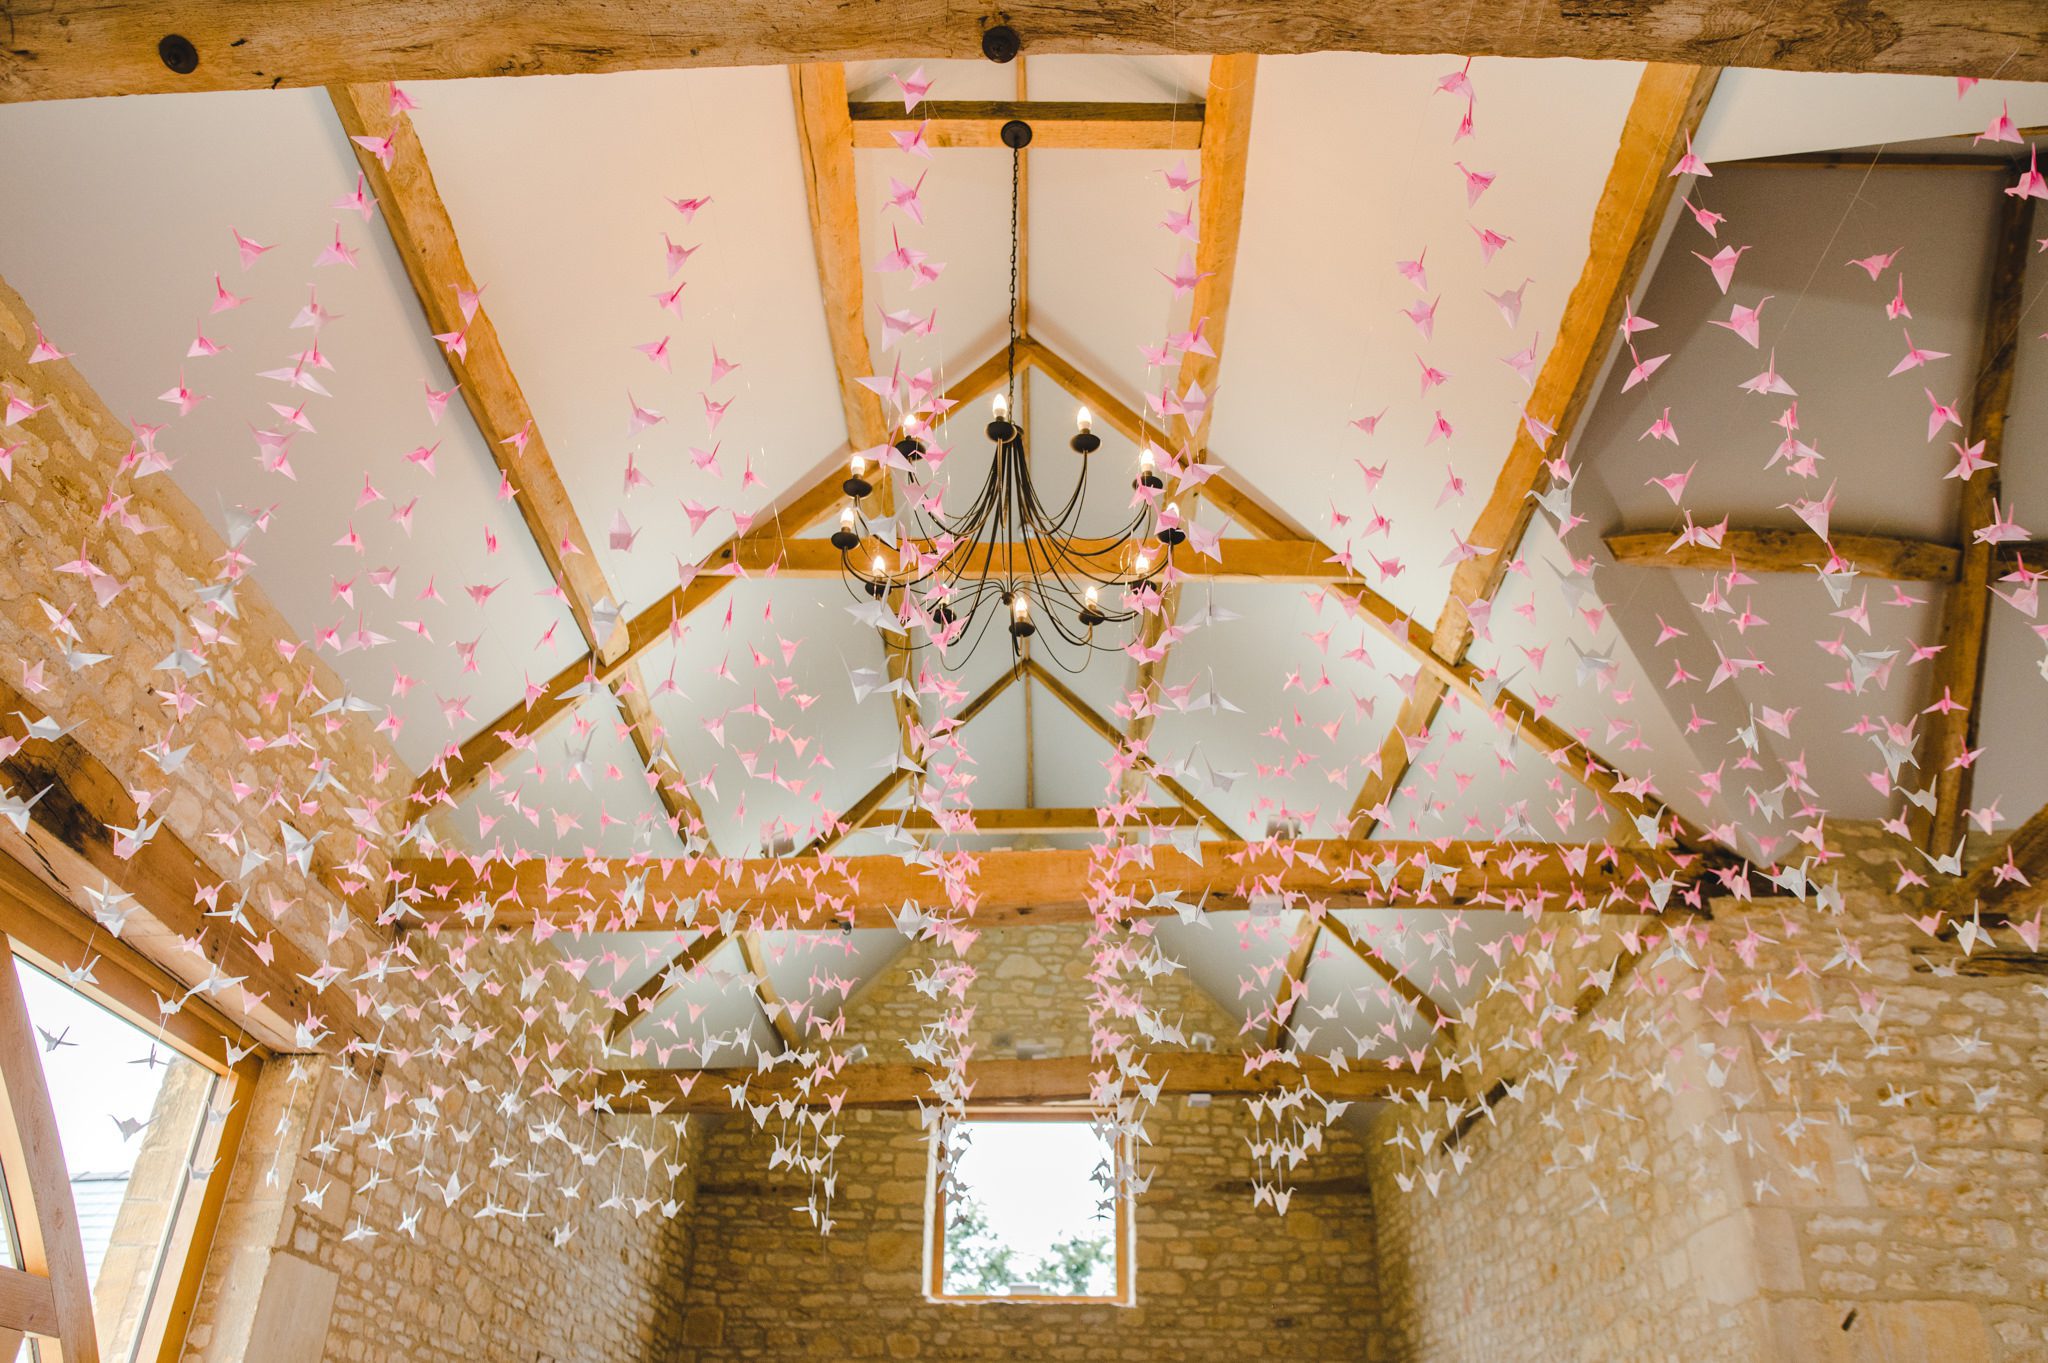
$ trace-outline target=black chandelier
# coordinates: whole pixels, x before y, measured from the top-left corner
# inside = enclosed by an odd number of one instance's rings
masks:
[[[870,524],[862,505],[892,470],[865,452],[853,454],[843,488],[848,498],[831,541],[839,550],[849,590],[892,605],[905,628],[919,628],[956,662],[973,653],[993,620],[1003,620],[1014,653],[1045,631],[1077,649],[1123,649],[1129,631],[1118,629],[1151,608],[1186,532],[1175,503],[1160,506],[1166,488],[1149,445],[1142,450],[1132,489],[1132,518],[1107,536],[1079,535],[1091,455],[1102,446],[1087,409],[1081,407],[1069,446],[1082,460],[1071,490],[1056,509],[1042,498],[1035,482],[1022,414],[1015,410],[1019,296],[1020,154],[1031,138],[1029,125],[1015,120],[1001,131],[1013,154],[1007,369],[1005,388],[995,396],[985,434],[995,447],[987,478],[969,505],[956,514],[928,509],[930,498],[912,498],[907,513],[882,524]],[[894,446],[911,486],[918,487],[932,430],[926,415],[906,414]]]

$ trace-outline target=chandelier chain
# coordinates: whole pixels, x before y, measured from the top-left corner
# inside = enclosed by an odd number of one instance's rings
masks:
[[[1021,422],[1026,414],[1016,411],[1016,352],[1018,337],[1020,254],[1020,239],[1021,149],[1013,149],[1010,237],[1008,337],[1006,365],[1007,373],[1007,394],[1012,410]]]

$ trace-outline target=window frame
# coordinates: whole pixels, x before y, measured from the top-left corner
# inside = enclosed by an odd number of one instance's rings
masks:
[[[1134,1197],[1128,1186],[1116,1188],[1112,1243],[1115,1253],[1115,1284],[1112,1295],[1088,1295],[953,1293],[945,1290],[946,1194],[939,1172],[942,1164],[942,1133],[935,1128],[930,1137],[927,1176],[927,1251],[925,1257],[925,1297],[930,1302],[948,1305],[1100,1306],[1135,1307],[1136,1251]],[[1103,1115],[1099,1108],[1085,1106],[1023,1105],[1015,1106],[970,1106],[962,1120],[968,1123],[1047,1122],[1082,1125],[1091,1123]],[[1119,1164],[1127,1164],[1136,1151],[1131,1132],[1123,1131],[1114,1136],[1113,1152]]]
[[[182,996],[187,986],[133,947],[101,931],[74,908],[62,918],[0,879],[0,934],[10,954],[143,1031],[215,1076],[205,1103],[220,1119],[202,1118],[194,1150],[203,1150],[208,1126],[217,1126],[211,1171],[200,1188],[186,1187],[168,1224],[132,1357],[171,1363],[181,1358],[244,1134],[257,1080],[270,1053],[260,1045],[231,1065],[225,1039],[242,1031],[231,1019],[203,999],[193,998],[167,1020],[157,1018],[155,998]],[[73,983],[65,975],[77,964],[94,958],[94,981]],[[11,1195],[16,1212],[26,1204],[19,1193]],[[45,1195],[39,1190],[29,1189],[31,1198]]]

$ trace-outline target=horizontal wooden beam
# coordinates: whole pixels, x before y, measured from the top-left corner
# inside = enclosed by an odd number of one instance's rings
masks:
[[[23,832],[0,819],[0,850],[87,915],[92,912],[93,896],[111,886],[133,898],[132,913],[121,939],[192,990],[216,971],[241,983],[209,991],[209,1002],[275,1051],[337,1050],[362,1040],[342,990],[325,997],[306,980],[319,968],[252,905],[242,906],[248,929],[205,917],[205,892],[232,905],[240,890],[215,874],[177,833],[163,827],[125,858],[116,848],[114,830],[145,823],[122,781],[76,739],[68,735],[52,740],[33,740],[0,763],[5,789],[21,799],[36,797]],[[0,713],[40,720],[45,713],[11,684],[0,679]],[[298,1026],[310,1016],[321,1020],[327,1035],[311,1048],[298,1042]],[[3,731],[13,733],[18,721],[10,721]],[[205,942],[204,956],[192,944]]]
[[[1353,571],[1332,559],[1333,552],[1315,540],[1228,539],[1219,540],[1213,558],[1184,544],[1172,552],[1176,569],[1189,577],[1208,581],[1318,584],[1362,582]],[[878,552],[892,569],[911,553],[931,555],[931,541],[904,540],[900,552],[874,540],[844,553],[822,537],[777,541],[749,541],[721,547],[718,558],[749,574],[774,570],[782,578],[840,579],[849,557],[865,570]],[[1022,564],[1033,554],[1045,562],[1046,548],[1022,541],[1013,543],[963,543],[952,550],[953,558],[974,560],[962,566],[968,575],[977,575],[984,555],[998,565],[1007,561]],[[1116,541],[1084,538],[1073,541],[1073,553],[1084,555],[1115,548]],[[1106,576],[1113,571],[1106,563],[1098,570]],[[1154,555],[1165,552],[1155,544],[1148,546]]]
[[[751,1068],[613,1070],[606,1072],[594,1088],[602,1107],[616,1113],[644,1113],[660,1102],[663,1112],[724,1111],[735,1106],[732,1090],[740,1085],[746,1101],[756,1106],[784,1100],[822,1104],[843,1093],[840,1106],[905,1109],[936,1102],[934,1083],[950,1083],[950,1074],[938,1067],[912,1063],[845,1063],[834,1072],[790,1063],[766,1070]],[[1124,1080],[1125,1092],[1157,1082],[1161,1095],[1211,1094],[1251,1096],[1307,1083],[1317,1095],[1334,1100],[1370,1100],[1395,1094],[1430,1091],[1446,1082],[1432,1070],[1417,1071],[1363,1063],[1339,1071],[1318,1063],[1307,1070],[1275,1062],[1251,1072],[1242,1053],[1148,1052]],[[1116,1059],[1077,1056],[1039,1059],[987,1059],[968,1063],[965,1100],[973,1104],[1088,1104],[1112,1093],[1120,1071]]]
[[[0,1265],[0,1331],[9,1331],[55,1339],[60,1331],[52,1282],[49,1277],[30,1273],[7,1265]]]
[[[1903,536],[1833,533],[1829,542],[1804,528],[1731,528],[1723,532],[1718,547],[1678,542],[1674,531],[1624,531],[1604,536],[1604,542],[1618,564],[1673,569],[1729,570],[1731,563],[1750,573],[1812,572],[1830,561],[1830,546],[1840,562],[1874,578],[1899,581],[1952,582],[1961,556],[1955,547],[1927,540]]]
[[[1029,149],[1155,149],[1194,150],[1200,147],[1204,111],[1201,103],[1062,102],[1058,101],[924,101],[907,114],[899,101],[850,103],[855,147],[893,148],[899,145],[892,134],[911,134],[923,127],[925,144],[934,148],[1001,148],[1001,127],[1013,120],[1026,122],[1033,129]]]
[[[540,9],[514,0],[345,0],[319,5],[277,0],[198,6],[163,0],[36,1],[12,6],[0,66],[0,101],[207,90],[250,90],[357,82],[912,58],[979,58],[988,9],[939,0],[850,5],[841,0],[673,0],[659,5],[570,0]],[[1813,71],[1878,71],[2033,80],[2048,78],[2048,20],[2037,0],[1894,0],[1883,6],[1843,6],[1839,0],[1635,0],[1621,8],[1550,0],[1497,0],[1478,23],[1466,7],[1402,0],[1277,0],[1253,7],[1227,0],[1194,0],[1163,7],[1154,0],[1006,0],[999,13],[1022,37],[1026,55],[1358,51],[1655,61]]]
[[[415,859],[398,862],[403,897],[418,914],[515,924],[541,917],[557,925],[652,931],[719,921],[722,910],[737,910],[739,925],[769,928],[891,927],[903,906],[948,904],[947,885],[957,883],[980,895],[973,921],[977,928],[1094,922],[1090,901],[1103,899],[1096,854],[1088,849],[995,850],[928,866],[893,855],[740,859]],[[1210,842],[1188,852],[1163,844],[1115,869],[1110,882],[1119,893],[1137,896],[1142,915],[1175,913],[1175,902],[1217,910],[1318,900],[1337,908],[1432,902],[1439,908],[1471,903],[1563,909],[1574,895],[1602,904],[1656,869],[1633,850],[1534,842],[1302,841],[1291,843]],[[631,884],[635,907],[620,907]]]
[[[937,815],[928,809],[878,810],[863,823],[866,828],[892,823],[914,833],[946,831],[984,835],[1010,833],[1063,834],[1095,834],[1104,830],[1103,811],[1094,807],[1069,807],[1061,808],[1011,808],[970,810],[972,828],[943,828]],[[1125,830],[1148,825],[1159,827],[1198,827],[1199,817],[1179,805],[1136,808],[1123,826]]]

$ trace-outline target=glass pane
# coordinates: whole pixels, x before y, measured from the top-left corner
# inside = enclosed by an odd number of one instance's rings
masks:
[[[1111,1145],[1089,1122],[971,1120],[958,1125],[953,1141],[954,1188],[947,1193],[943,1293],[947,1295],[1106,1297],[1116,1294],[1118,1249],[1111,1182],[1113,1165]]]
[[[93,1299],[101,1358],[114,1361],[133,1358],[145,1332],[168,1244],[197,1173],[192,1164],[206,1130],[215,1074],[56,979],[17,959],[17,971],[37,1040],[71,1186]]]

